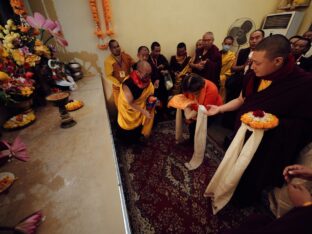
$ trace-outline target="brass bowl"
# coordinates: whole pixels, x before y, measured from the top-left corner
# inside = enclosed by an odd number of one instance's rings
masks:
[[[60,92],[58,93],[54,93],[46,97],[46,100],[52,102],[55,106],[59,106],[67,104],[69,96],[69,93],[65,92]]]

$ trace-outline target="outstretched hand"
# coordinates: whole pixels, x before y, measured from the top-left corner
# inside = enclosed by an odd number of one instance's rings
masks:
[[[295,177],[310,180],[312,180],[312,168],[304,166],[304,165],[295,164],[293,165],[288,166],[284,169],[283,173],[284,179],[285,177],[286,182],[290,182],[291,179]]]
[[[220,110],[220,106],[212,105],[207,105],[206,108],[207,110],[206,115],[208,116],[212,116],[217,114],[221,112]]]

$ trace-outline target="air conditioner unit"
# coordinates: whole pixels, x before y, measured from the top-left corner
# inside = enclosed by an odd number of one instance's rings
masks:
[[[288,38],[292,37],[292,36],[296,35],[297,32],[302,21],[304,16],[304,12],[297,11],[293,11],[291,12],[286,12],[270,14],[266,16],[263,24],[262,29],[265,33],[265,36],[268,36],[272,34],[280,34],[284,35]]]

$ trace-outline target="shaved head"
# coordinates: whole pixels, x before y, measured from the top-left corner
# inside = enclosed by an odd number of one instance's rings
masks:
[[[151,65],[147,62],[143,60],[137,63],[137,73],[139,74],[140,78],[141,81],[146,84],[149,84],[151,78],[151,74],[152,70]]]
[[[288,56],[291,50],[289,41],[288,40],[285,36],[278,34],[276,34],[265,38],[255,47],[255,51],[265,51],[268,58],[273,59],[277,57],[281,57],[285,60]]]
[[[151,67],[149,63],[146,61],[139,61],[137,65],[137,70],[142,71],[148,71],[150,70],[151,72]]]

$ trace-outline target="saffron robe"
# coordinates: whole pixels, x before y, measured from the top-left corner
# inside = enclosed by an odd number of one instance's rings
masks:
[[[226,81],[232,74],[232,73],[231,69],[235,61],[236,57],[234,52],[230,51],[224,52],[220,51],[222,55],[222,65],[220,75],[220,94],[224,102],[226,99],[226,92],[225,85]]]
[[[154,110],[152,110],[152,117],[151,119],[147,119],[141,112],[132,108],[128,103],[125,96],[123,89],[121,87],[118,102],[118,119],[117,117],[118,124],[122,129],[127,130],[131,130],[143,125],[142,133],[145,137],[150,135],[153,123],[154,115]],[[134,103],[141,107],[142,109],[146,109],[146,103],[147,99],[149,96],[154,94],[154,87],[152,83],[150,82],[148,86],[144,88],[140,96],[136,99],[134,99]]]
[[[131,67],[134,63],[133,58],[132,60],[131,56],[124,52],[121,52],[121,62],[118,62],[114,56],[112,54],[107,57],[104,62],[104,67],[106,78],[107,79],[112,82],[112,89],[114,100],[116,106],[117,108],[118,97],[121,83],[122,83],[125,78],[129,75],[131,71]]]

